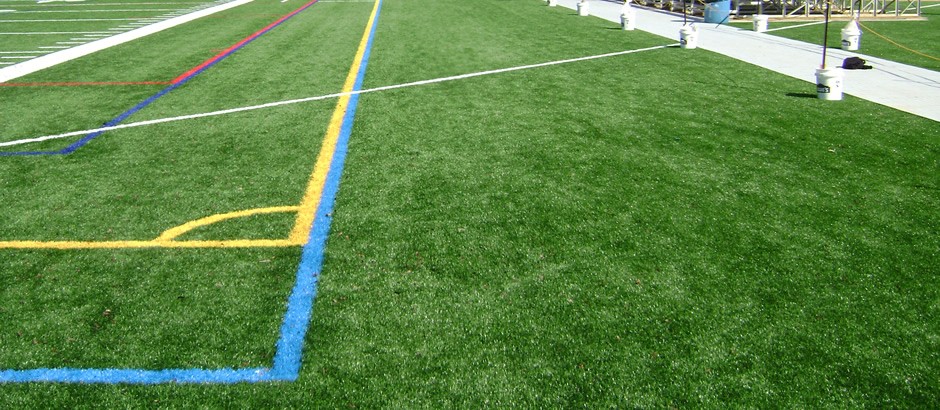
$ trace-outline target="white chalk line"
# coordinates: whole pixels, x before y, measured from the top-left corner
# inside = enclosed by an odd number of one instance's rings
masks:
[[[111,34],[106,32],[0,32],[0,35],[76,35],[80,34],[84,35],[101,34]]]
[[[670,44],[639,49],[629,50],[576,58],[513,67],[419,81],[355,91],[336,93],[298,99],[293,99],[203,113],[157,119],[97,128],[5,142],[0,143],[0,147],[5,147],[85,135],[92,133],[132,128],[195,119],[231,114],[300,103],[317,101],[348,96],[420,86],[503,73],[599,59],[662,49],[679,45],[677,44]]]
[[[48,4],[36,5],[32,4],[28,5],[15,5],[15,7],[40,7],[44,8],[59,7],[88,7],[95,6],[93,7],[108,6],[127,6],[150,5],[193,5],[204,4],[201,2],[189,2],[185,3],[181,2],[150,2],[146,3],[107,3],[63,4]]]
[[[215,6],[208,7],[157,23],[127,31],[117,35],[100,39],[31,60],[22,63],[12,67],[7,67],[0,69],[0,82],[5,82],[38,71],[115,46],[131,41],[219,12],[252,2],[253,0],[235,0],[225,2],[217,1]],[[107,21],[138,21],[147,17],[119,19],[107,19]],[[74,21],[91,21],[97,19],[78,19]]]
[[[18,20],[0,20],[0,23],[24,23],[47,22],[83,22],[116,21],[137,21],[143,19],[143,17],[138,18],[122,18],[100,19],[93,18],[85,19],[34,19],[26,20],[28,19]]]
[[[50,13],[107,13],[130,12],[153,12],[176,11],[176,9],[148,9],[142,8],[140,9],[113,9],[91,10],[17,10],[16,13],[19,14]]]
[[[815,25],[817,25],[825,23],[825,21],[820,21],[816,22],[813,22],[789,26],[781,27],[770,29],[765,30],[765,32],[769,32],[789,29],[808,26]]]

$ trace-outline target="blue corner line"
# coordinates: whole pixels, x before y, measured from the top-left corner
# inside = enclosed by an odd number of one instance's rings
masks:
[[[332,218],[332,214],[355,117],[359,94],[353,94],[350,98],[344,118],[314,223],[309,234],[307,244],[303,246],[301,258],[296,274],[296,280],[287,302],[287,309],[281,326],[272,368],[220,369],[171,369],[157,370],[135,369],[91,369],[67,368],[12,370],[0,370],[0,383],[54,382],[63,383],[144,384],[178,383],[221,384],[294,381],[298,378],[301,366],[304,342],[312,316],[317,287]],[[380,0],[353,89],[359,91],[362,85],[382,4]]]
[[[109,121],[103,124],[101,128],[113,127],[119,124],[132,115],[146,107],[161,97],[178,88],[195,77],[272,30],[285,22],[300,12],[312,6],[316,2],[311,2],[287,18],[267,28],[238,46],[228,51],[198,70],[193,72],[174,83],[170,85]],[[0,157],[18,156],[68,155],[83,147],[96,138],[104,134],[107,130],[98,130],[90,133],[63,149],[47,151],[0,151]]]

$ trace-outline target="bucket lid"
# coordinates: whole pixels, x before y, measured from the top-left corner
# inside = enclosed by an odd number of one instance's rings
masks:
[[[850,35],[858,35],[862,34],[857,22],[855,20],[851,20],[841,31],[845,34]]]

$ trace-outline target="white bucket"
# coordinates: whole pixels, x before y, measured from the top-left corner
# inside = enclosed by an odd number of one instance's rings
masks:
[[[843,94],[843,87],[844,73],[842,68],[822,68],[816,70],[817,90],[818,98],[824,100],[831,100],[835,101],[842,100]]]
[[[686,24],[680,28],[679,32],[680,36],[680,47],[684,49],[693,49],[697,48],[697,44],[698,38],[697,28],[691,24]]]
[[[586,0],[582,0],[577,4],[577,8],[579,16],[588,16],[589,14],[589,4]]]
[[[557,5],[557,0],[547,0],[547,5],[551,7],[556,7]]]
[[[860,40],[862,33],[856,21],[852,19],[841,31],[841,49],[849,51],[854,51],[859,50],[860,44]]]
[[[636,24],[636,13],[634,9],[629,9],[621,14],[621,21],[622,29],[630,31],[635,30]]]
[[[756,32],[766,32],[768,27],[769,15],[763,15],[759,14],[753,16],[753,30]]]

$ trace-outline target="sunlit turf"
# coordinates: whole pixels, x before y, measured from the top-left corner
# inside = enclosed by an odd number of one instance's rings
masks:
[[[817,101],[812,85],[707,52],[666,48],[637,54],[363,95],[354,127],[300,379],[293,383],[223,386],[106,386],[38,384],[0,386],[0,403],[23,406],[473,407],[935,407],[940,404],[937,273],[940,148],[936,123],[847,96],[840,103]],[[270,358],[300,249],[248,250],[0,251],[0,260],[13,261],[2,279],[0,367],[64,366],[219,367],[266,366]],[[187,221],[209,213],[298,201],[333,106],[325,101],[110,133],[66,158],[0,158],[5,225],[39,238],[77,234],[88,240],[152,235],[172,220]],[[385,1],[364,88],[672,43],[671,39],[620,31],[616,25],[531,1]],[[139,115],[151,118],[338,91],[365,23],[369,5],[324,3],[263,38]],[[279,215],[229,222],[190,233],[190,238],[218,238],[290,225]],[[92,74],[109,60],[79,60],[62,73]],[[303,42],[306,33],[336,33],[331,41]],[[180,54],[155,66],[207,58]],[[101,56],[134,58],[134,48]],[[251,3],[259,7],[282,7],[272,1]],[[115,222],[126,229],[109,234]]]
[[[858,53],[868,55],[935,70],[940,70],[940,7],[922,8],[922,16],[927,19],[923,21],[875,21],[868,19],[863,15],[860,20],[874,32],[862,27],[863,32]],[[767,34],[794,39],[816,44],[821,44],[824,38],[823,25],[808,26],[769,32]],[[846,21],[832,21],[830,25],[827,46],[834,48],[841,48],[841,37],[840,30],[846,26]],[[771,23],[770,28],[785,27],[788,23]],[[750,28],[751,24],[735,24],[743,28]],[[898,44],[886,41],[884,37]]]

